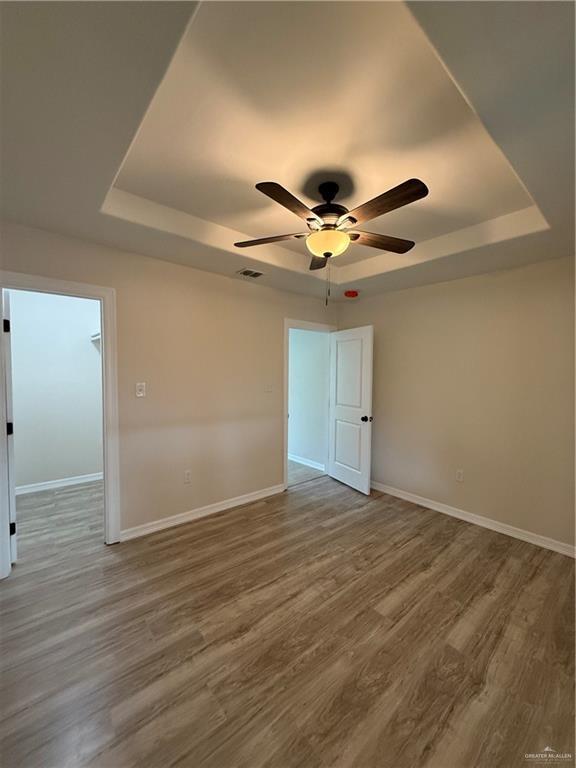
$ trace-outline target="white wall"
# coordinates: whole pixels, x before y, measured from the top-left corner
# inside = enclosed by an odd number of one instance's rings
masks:
[[[17,487],[59,479],[102,472],[102,413],[101,358],[99,349],[91,340],[90,336],[100,330],[100,306],[99,301],[23,291],[10,291],[14,421],[14,440]]]
[[[328,416],[327,407],[329,392],[329,334],[325,333],[298,329],[289,329],[289,390],[288,451],[290,455],[325,465],[328,436]]]
[[[558,259],[516,269],[391,293],[340,307],[339,327],[375,325],[374,371],[373,478],[377,482],[569,544],[574,542],[574,284],[572,259]],[[464,482],[457,482],[456,471],[464,469]]]

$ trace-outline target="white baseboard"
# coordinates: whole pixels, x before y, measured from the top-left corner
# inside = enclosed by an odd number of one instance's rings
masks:
[[[20,495],[55,489],[103,480],[103,472],[89,474],[76,476],[19,486],[15,488],[16,495]]]
[[[293,454],[288,453],[288,459],[295,462],[324,472],[325,470],[325,465]]]
[[[284,483],[240,496],[228,499],[166,518],[123,530],[120,534],[120,541],[126,541],[143,536],[172,527],[180,525],[205,516],[260,500],[281,493],[285,490]]]
[[[446,514],[465,521],[536,545],[570,557],[576,557],[575,547],[568,544],[482,516],[472,513],[399,489],[377,482],[372,482],[371,486],[376,490],[414,503],[432,510]]]

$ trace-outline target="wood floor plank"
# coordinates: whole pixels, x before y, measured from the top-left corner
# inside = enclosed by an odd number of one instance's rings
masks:
[[[11,768],[343,768],[506,768],[525,765],[524,754],[548,747],[574,754],[574,563],[570,559],[380,493],[367,497],[329,478],[312,476],[283,494],[113,547],[103,545],[101,482],[18,497],[21,558],[10,578],[0,584],[1,629],[0,698],[2,711],[0,762]]]
[[[320,478],[325,474],[324,471],[316,469],[292,460],[288,460],[288,486],[292,487],[301,483]]]

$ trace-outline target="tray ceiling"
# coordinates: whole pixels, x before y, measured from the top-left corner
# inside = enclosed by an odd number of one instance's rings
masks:
[[[310,204],[308,179],[323,169],[336,169],[350,177],[354,191],[340,200],[351,207],[411,177],[419,177],[430,187],[430,197],[371,222],[363,228],[416,240],[417,246],[409,257],[381,259],[383,269],[398,269],[419,259],[438,258],[438,248],[425,250],[420,244],[530,208],[532,226],[545,228],[531,197],[459,89],[409,10],[402,3],[299,3],[223,2],[202,4],[183,39],[115,181],[115,188],[253,238],[303,229],[297,219],[253,189],[256,181],[277,180]],[[371,248],[353,246],[333,264],[342,268],[380,254]],[[275,247],[306,254],[302,240]],[[250,250],[250,258],[265,258],[266,246]],[[467,238],[465,247],[477,246],[483,241],[480,235]]]
[[[414,4],[359,2],[252,3],[132,2],[98,3],[1,3],[1,214],[7,219],[233,277],[242,266],[265,272],[257,284],[321,297],[324,291],[322,276],[308,271],[308,258],[303,243],[238,250],[232,244],[246,237],[294,231],[300,222],[253,189],[258,180],[277,180],[312,204],[311,174],[329,169],[348,176],[346,203],[351,207],[414,175],[430,186],[429,197],[370,223],[369,229],[417,240],[417,246],[403,257],[353,245],[334,265],[335,299],[348,287],[359,288],[362,295],[460,277],[573,254],[574,206],[574,6],[568,3],[432,2]]]

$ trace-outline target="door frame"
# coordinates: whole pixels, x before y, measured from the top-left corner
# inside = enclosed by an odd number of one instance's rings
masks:
[[[101,311],[102,404],[104,500],[105,544],[112,544],[120,541],[120,483],[117,361],[116,293],[114,288],[70,281],[17,272],[0,271],[0,289],[21,290],[99,300]],[[7,472],[7,436],[1,441],[0,454],[0,477],[4,478]],[[3,374],[0,378],[0,417],[5,417],[5,384]],[[5,569],[3,554],[5,548],[0,543],[0,578]],[[4,509],[4,497],[0,507]],[[4,531],[4,520],[0,522]]]
[[[9,423],[14,421],[12,389],[12,367],[11,344],[11,335],[9,331],[2,333],[2,348],[1,352],[4,366],[3,375],[3,381],[5,388],[3,400],[5,408],[5,422]],[[8,518],[10,526],[16,522],[16,501],[15,484],[14,439],[9,439],[7,434],[6,445],[7,467],[6,475],[7,489]],[[1,306],[3,320],[8,320],[9,326],[11,321],[10,304],[10,292],[0,289]],[[13,565],[17,558],[17,537],[9,535],[10,561]]]
[[[284,318],[284,359],[283,412],[283,484],[284,490],[288,488],[288,412],[289,390],[289,330],[294,329],[305,330],[319,332],[330,333],[337,330],[337,325],[300,320],[291,318]],[[326,471],[328,466],[328,439],[327,442],[327,454],[325,462]],[[326,410],[329,411],[329,392],[327,392]]]
[[[11,570],[11,547],[9,531],[10,527],[10,497],[8,467],[8,457],[9,445],[7,432],[4,426],[8,420],[6,405],[5,380],[5,343],[3,329],[0,333],[0,425],[3,437],[0,441],[0,579],[7,577]]]

